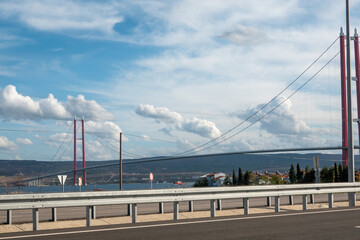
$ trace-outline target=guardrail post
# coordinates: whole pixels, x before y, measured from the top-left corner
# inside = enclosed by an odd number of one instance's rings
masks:
[[[328,196],[328,200],[329,208],[333,208],[333,205],[334,197],[333,193],[329,193]]]
[[[216,215],[216,213],[215,200],[210,200],[210,207],[211,213],[211,217],[215,217]]]
[[[37,231],[39,228],[39,213],[38,208],[34,208],[33,210],[32,208],[33,218],[33,231]]]
[[[52,221],[55,222],[57,221],[57,209],[56,208],[52,208]]]
[[[91,209],[92,209],[91,213],[91,217],[92,219],[96,219],[96,206],[92,206]]]
[[[310,194],[310,203],[313,204],[315,203],[315,198],[314,194]]]
[[[244,214],[244,215],[248,215],[249,213],[249,198],[244,198],[243,200]]]
[[[280,197],[279,196],[275,196],[275,212],[280,212]]]
[[[131,204],[131,209],[132,223],[136,223],[137,221],[137,204]]]
[[[221,212],[222,208],[222,203],[220,199],[217,199],[217,210],[220,210]]]
[[[355,207],[356,205],[356,193],[354,192],[349,192],[348,194],[349,206],[351,207]]]
[[[159,205],[159,213],[162,214],[164,213],[164,206],[163,202],[160,202]]]
[[[177,201],[176,200],[173,204],[174,208],[173,213],[173,218],[174,220],[178,220],[179,214],[179,202]]]
[[[271,207],[271,197],[267,197],[267,206],[270,207]]]
[[[307,195],[303,195],[302,197],[303,201],[303,210],[307,210]]]
[[[86,226],[89,227],[91,226],[91,222],[92,210],[92,206],[86,206]]]
[[[7,224],[11,225],[12,223],[12,210],[7,210],[7,220],[6,224]]]
[[[189,212],[193,212],[194,211],[193,202],[194,201],[189,201]]]
[[[127,209],[128,213],[127,214],[128,216],[132,216],[132,206],[131,205],[133,204],[127,204]]]
[[[289,198],[289,205],[294,205],[294,200],[292,195],[290,195]]]

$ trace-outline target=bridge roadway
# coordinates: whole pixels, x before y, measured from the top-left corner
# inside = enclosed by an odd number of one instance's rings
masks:
[[[129,239],[133,240],[140,239],[154,240],[167,239],[205,239],[209,240],[216,239],[291,239],[295,240],[302,239],[325,239],[329,240],[336,239],[360,239],[360,207],[356,208],[345,208],[316,210],[303,212],[262,214],[242,216],[230,217],[206,218],[194,220],[185,220],[162,222],[156,222],[136,224],[130,224],[83,228],[79,228],[56,230],[50,230],[34,232],[16,233],[0,234],[0,240],[17,239],[35,239],[58,240],[68,239],[75,240],[98,240]]]
[[[127,216],[127,205],[113,205],[109,206],[96,206],[96,218],[107,217]],[[73,207],[71,208],[57,208],[57,220],[62,220],[85,219],[86,216],[85,207]],[[12,223],[15,224],[30,222],[32,221],[32,212],[30,208],[29,210],[12,210]],[[138,214],[151,214],[158,213],[159,208],[158,204],[138,204]],[[242,199],[230,199],[226,200],[222,200],[222,209],[234,209],[243,207]],[[266,198],[250,198],[250,207],[261,207],[266,206],[267,202]],[[51,209],[39,209],[40,222],[50,221],[52,217],[51,213]],[[194,201],[194,211],[205,210],[209,210],[210,206],[209,201]],[[315,203],[328,203],[328,195],[315,195]],[[347,194],[334,194],[334,202],[339,201],[347,201]],[[164,212],[169,213],[173,212],[173,203],[164,203]],[[180,202],[180,211],[189,211],[188,202]],[[0,224],[6,223],[6,211],[0,211]],[[281,197],[281,205],[289,204],[289,196]],[[302,204],[302,196],[294,196],[294,204]],[[360,194],[357,195],[357,200],[360,200]],[[274,198],[272,198],[272,204],[274,204]],[[311,201],[309,197],[307,201]]]

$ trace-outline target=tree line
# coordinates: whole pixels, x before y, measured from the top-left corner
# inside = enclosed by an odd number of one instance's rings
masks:
[[[348,180],[348,168],[347,166],[343,166],[340,164],[335,163],[334,165],[329,168],[326,165],[320,172],[320,180],[322,183],[341,182],[347,182]],[[300,167],[298,163],[296,167],[296,172],[293,164],[291,164],[291,166],[289,170],[289,179],[290,183],[315,183],[316,180],[315,175],[315,171],[312,167],[310,170],[310,166],[306,166],[304,172]]]
[[[244,174],[243,175],[242,170],[239,166],[238,173],[237,177],[233,168],[233,172],[232,179],[231,181],[230,175],[227,175],[224,182],[224,185],[234,185],[232,186],[239,185],[248,185],[261,184],[261,182],[265,182],[263,183],[266,184],[269,182],[272,184],[282,184],[286,183],[281,177],[281,176],[277,174],[273,175],[270,179],[266,176],[261,176],[257,178],[254,173],[250,170],[246,170]]]
[[[304,170],[300,168],[299,162],[296,164],[296,171],[293,164],[291,164],[288,175],[288,179],[284,178],[280,173],[273,174],[270,178],[268,176],[264,175],[256,177],[253,171],[247,170],[243,173],[242,169],[239,167],[237,176],[235,169],[233,169],[232,178],[231,178],[230,174],[226,175],[223,185],[232,186],[246,185],[263,184],[286,184],[315,183],[316,181],[315,169],[311,168],[307,165]],[[320,172],[320,180],[322,183],[343,182],[348,182],[348,167],[336,163],[330,167],[324,166]],[[208,184],[206,177],[205,179],[198,179],[194,186],[207,186]],[[356,181],[359,181],[359,175],[356,176]]]
[[[250,184],[254,183],[254,175],[252,171],[248,170],[247,169],[243,175],[243,173],[241,168],[239,168],[238,171],[238,177],[236,176],[235,169],[233,169],[233,174],[232,179],[231,181],[230,175],[227,175],[224,182],[224,185],[234,185],[232,186],[239,185],[252,185]]]
[[[308,183],[315,183],[316,181],[315,169],[311,168],[307,165],[304,170],[300,168],[299,162],[298,164],[297,162],[296,169],[292,163],[289,170],[289,175],[288,180],[281,177],[281,174],[274,174],[269,178],[263,175],[256,179],[253,172],[247,169],[244,175],[241,170],[243,169],[239,168],[237,177],[235,173],[235,169],[233,169],[232,179],[231,181],[230,175],[227,175],[224,182],[224,185],[244,185],[259,184],[262,180],[266,183],[268,181],[272,184],[285,184],[289,183],[293,184]],[[330,167],[324,166],[320,172],[320,182],[324,183],[341,182],[348,182],[348,167],[341,164],[336,163]],[[359,176],[357,176],[356,180],[359,180]]]

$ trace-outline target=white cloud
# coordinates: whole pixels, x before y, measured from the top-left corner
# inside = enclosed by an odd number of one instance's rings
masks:
[[[89,140],[87,143],[86,147],[86,151],[88,154],[88,159],[90,156],[91,160],[111,160],[116,158],[117,156],[118,158],[118,153],[111,151],[98,141],[96,140]]]
[[[118,125],[110,121],[103,121],[99,122],[89,121],[85,121],[85,143],[86,159],[91,160],[108,160],[118,158],[120,132],[123,132]],[[53,155],[57,148],[61,147],[53,159],[58,160],[72,160],[73,144],[74,135],[73,134],[73,121],[58,121],[57,125],[67,129],[71,127],[70,131],[58,133],[48,136],[44,136],[34,135],[34,137],[40,140],[45,144],[53,147],[48,157]],[[77,138],[82,138],[81,133],[81,121],[77,120]],[[77,151],[81,153],[81,139],[77,144]],[[125,142],[129,141],[127,137],[123,135],[123,141]],[[16,141],[20,143],[20,139]]]
[[[32,145],[33,144],[31,140],[26,138],[17,138],[16,141],[17,143],[25,145]]]
[[[263,118],[259,121],[260,129],[265,130],[266,132],[278,137],[282,141],[295,146],[303,146],[307,144],[311,146],[324,146],[326,141],[326,136],[334,136],[336,132],[326,127],[320,128],[311,127],[304,121],[300,119],[291,111],[292,104],[290,100],[283,97],[279,97],[275,99],[267,106],[263,109],[259,111],[265,104],[260,104],[237,114],[240,119],[244,119],[256,113],[257,114],[247,121],[253,123],[259,119]],[[266,116],[265,115],[276,107],[278,107]]]
[[[64,104],[67,111],[73,116],[84,116],[85,120],[113,120],[114,118],[112,114],[107,111],[96,102],[97,101],[91,100],[86,100],[84,96],[79,94],[77,98],[70,96],[67,97],[67,102]]]
[[[159,123],[174,124],[176,129],[182,131],[193,133],[203,137],[210,138],[215,138],[221,135],[220,131],[213,122],[203,119],[194,118],[192,119],[184,119],[179,113],[172,111],[167,108],[163,107],[155,107],[152,105],[147,104],[145,105],[141,105],[135,108],[135,112],[139,115],[145,117],[155,119]],[[171,135],[171,130],[174,129],[170,126],[167,127],[160,130],[168,135]]]
[[[56,142],[62,142],[67,138],[69,138],[67,133],[63,132],[65,133],[58,133],[50,136],[50,140]]]
[[[68,119],[72,117],[71,113],[69,113],[61,103],[59,103],[57,99],[51,94],[50,95],[49,93],[48,98],[39,100],[39,108],[40,106],[42,116],[46,116],[46,118],[53,119]]]
[[[145,4],[144,1],[132,1],[135,6],[140,9],[142,14],[151,21],[147,21],[151,24],[151,32],[142,32],[134,38],[143,43],[150,44],[171,46],[180,45],[188,46],[195,45],[214,44],[213,40],[224,32],[224,29],[231,29],[241,22],[256,24],[265,24],[271,21],[279,21],[279,24],[286,17],[302,11],[298,5],[298,1],[293,0],[291,1],[282,0],[270,1],[262,1],[260,8],[258,2],[250,1],[223,1],[219,0],[205,1],[198,1],[185,0],[176,2],[166,1],[150,1]],[[148,25],[144,24],[143,28],[147,30]],[[132,14],[139,14],[139,12],[135,12]]]
[[[26,119],[39,119],[41,115],[41,111],[40,108],[39,103],[33,100],[28,96],[23,96],[17,92],[15,86],[7,85],[0,94],[0,115],[6,120],[13,119],[17,120]]]
[[[289,99],[284,102],[285,98],[283,97],[279,97],[263,109],[259,111],[256,115],[249,120],[250,122],[254,122],[266,114],[274,108],[277,107],[274,111],[269,114],[264,118],[260,120],[260,124],[261,128],[272,134],[283,134],[290,135],[307,134],[315,132],[305,122],[296,118],[295,114],[290,111],[291,106],[291,102]],[[261,104],[250,108],[245,111],[240,113],[237,115],[240,119],[244,119],[251,115],[255,114],[255,113],[266,104]],[[278,105],[282,102],[283,102],[279,107]]]
[[[109,153],[110,154],[114,154],[114,152],[118,152],[119,142],[119,133],[122,131],[119,126],[114,123],[109,121],[99,122],[89,121],[85,121],[85,140],[86,144],[85,148],[86,152],[90,151],[91,155],[90,158],[94,157],[95,159],[102,158],[105,156],[109,157]],[[71,130],[69,134],[65,133],[65,132],[52,135],[48,138],[41,138],[45,144],[52,146],[59,147],[62,142],[65,142],[62,148],[65,149],[73,140],[73,133]],[[81,126],[79,120],[77,123],[78,132],[77,136],[81,138]],[[67,128],[73,123],[69,121],[66,124]],[[128,141],[128,138],[123,136],[123,141]],[[80,141],[77,146],[80,146]],[[81,152],[81,149],[77,150]],[[63,150],[60,151],[61,154]],[[109,150],[112,149],[113,151]],[[109,159],[111,158],[104,158]]]
[[[163,45],[189,45],[191,40],[191,44],[212,43],[213,39],[222,34],[224,29],[231,29],[240,22],[249,22],[253,24],[264,24],[274,20],[281,24],[285,17],[304,12],[297,0],[272,0],[262,1],[259,8],[259,2],[230,0],[225,3],[221,0],[197,1],[186,0],[180,1],[165,1],[157,0],[145,1],[141,0],[109,1],[102,2],[92,1],[77,1],[65,0],[60,3],[49,0],[38,0],[28,1],[14,0],[0,3],[0,18],[7,19],[13,19],[37,30],[61,33],[77,37],[92,38],[98,38],[144,44]],[[128,27],[121,24],[128,19],[137,19],[137,24],[131,28],[132,36],[126,36],[122,31]],[[119,24],[119,29],[115,29],[116,24]]]
[[[97,137],[105,139],[105,141],[111,140],[113,144],[117,147],[118,147],[118,143],[120,138],[120,132],[122,132],[121,128],[116,124],[112,122],[108,121],[101,122],[87,121],[85,123],[85,131],[88,132]],[[124,142],[129,140],[125,137],[123,137]]]
[[[44,143],[51,146],[59,147],[62,142],[64,142],[64,146],[66,147],[73,139],[73,135],[71,133],[70,135],[66,133],[59,133],[51,135],[48,137],[36,137],[39,139],[43,140]]]
[[[186,139],[184,139],[180,137],[178,137],[176,142],[179,148],[185,151],[191,149],[193,149],[195,147],[191,142]]]
[[[109,35],[113,34],[113,28],[114,24],[121,22],[123,18],[119,14],[119,9],[115,7],[117,4],[112,1],[108,1],[104,4],[91,1],[76,1],[65,0],[60,3],[49,0],[22,1],[15,0],[13,1],[0,3],[0,17],[5,18],[10,18],[14,17],[19,21],[33,28],[44,31],[49,31],[65,33],[70,33],[81,36],[87,34],[83,34],[82,31],[94,31],[102,34]]]
[[[11,151],[15,150],[19,147],[17,145],[6,137],[4,136],[0,136],[0,150]]]
[[[141,105],[136,107],[135,110],[136,113],[144,117],[152,118],[160,122],[161,121],[168,123],[180,123],[183,121],[183,117],[178,113],[171,111],[167,108],[163,107],[154,107],[153,105],[145,104],[146,105],[142,104]]]
[[[39,120],[46,119],[65,120],[73,118],[73,116],[84,116],[86,120],[108,120],[113,119],[113,115],[107,111],[94,100],[86,100],[84,96],[80,95],[76,98],[68,95],[67,102],[61,104],[51,93],[47,98],[36,101],[28,96],[24,96],[16,91],[16,87],[12,85],[7,85],[0,93],[0,116],[5,120]]]
[[[195,117],[194,119],[188,120],[182,123],[181,127],[178,129],[185,131],[194,133],[204,137],[211,138],[215,138],[220,136],[221,134],[220,130],[219,130],[213,122],[203,119],[199,119]]]

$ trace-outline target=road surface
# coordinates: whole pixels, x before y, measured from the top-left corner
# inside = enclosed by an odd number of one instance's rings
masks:
[[[154,240],[167,239],[205,239],[209,240],[214,239],[287,239],[353,239],[360,239],[360,208],[344,208],[342,209],[308,211],[304,212],[252,215],[221,218],[208,218],[196,220],[189,220],[162,222],[155,222],[143,224],[129,224],[113,226],[57,230],[49,230],[43,231],[22,233],[0,234],[0,240],[17,239],[26,239],[30,240],[35,239],[58,240],[68,239],[75,240],[98,240],[129,239],[133,240],[140,239]]]

